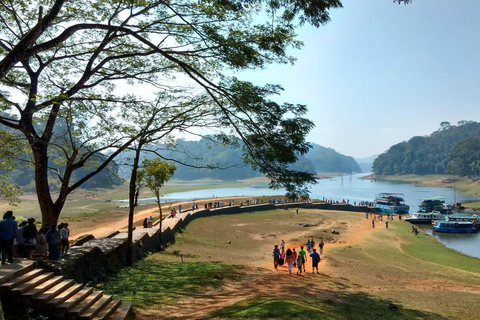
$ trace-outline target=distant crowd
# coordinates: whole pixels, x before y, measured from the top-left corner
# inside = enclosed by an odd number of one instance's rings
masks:
[[[306,272],[307,255],[310,257],[312,266],[312,273],[318,272],[318,265],[321,260],[321,254],[323,254],[324,244],[322,239],[318,244],[318,252],[317,250],[315,241],[312,239],[308,239],[305,245],[300,246],[300,250],[296,251],[296,248],[288,248],[285,252],[285,242],[282,238],[280,245],[275,244],[272,252],[274,267],[277,271],[279,266],[282,267],[287,267],[290,275],[292,272],[293,268],[297,268],[297,275],[301,275],[303,271],[305,274]],[[304,246],[306,247],[306,251],[304,250]]]
[[[323,196],[322,201],[329,204],[350,204],[350,200],[348,199],[337,200],[329,199],[324,197]],[[355,206],[374,206],[374,202],[370,201],[359,201],[357,205],[357,203],[355,200],[353,204]]]
[[[2,257],[1,264],[12,263],[14,257],[21,258],[32,258],[35,256],[46,259],[49,257],[53,262],[58,261],[60,257],[68,254],[69,246],[69,239],[70,231],[68,227],[68,223],[62,223],[58,225],[45,225],[38,229],[35,224],[35,219],[31,218],[18,224],[14,216],[12,211],[8,211],[4,214],[3,219],[0,223],[0,234]]]

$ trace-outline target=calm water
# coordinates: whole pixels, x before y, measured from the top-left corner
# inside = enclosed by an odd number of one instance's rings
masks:
[[[476,201],[480,201],[480,197],[469,197],[461,195],[457,192],[455,196],[452,188],[422,187],[402,183],[383,181],[364,180],[360,178],[366,175],[365,173],[349,176],[338,177],[331,179],[325,179],[321,180],[311,188],[311,197],[315,199],[321,199],[325,198],[337,201],[348,200],[350,204],[358,203],[361,201],[374,201],[375,194],[386,192],[404,194],[405,203],[410,205],[410,212],[414,212],[418,210],[418,205],[422,198],[436,197],[440,196],[445,198],[447,204],[452,204],[456,202],[466,203]],[[201,190],[177,193],[166,194],[162,197],[162,201],[188,201],[198,199],[216,197],[245,196],[271,196],[284,193],[284,190],[274,190],[268,189],[267,183],[252,187],[232,188],[222,188]],[[434,236],[446,246],[466,254],[480,258],[480,234],[449,234],[433,233]],[[432,235],[432,226],[420,226],[425,232]],[[146,202],[151,202],[155,199],[142,199]]]

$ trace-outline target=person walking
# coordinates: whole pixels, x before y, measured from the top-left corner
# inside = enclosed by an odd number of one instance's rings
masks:
[[[35,224],[35,220],[34,218],[30,218],[29,217],[27,226],[24,227],[23,232],[24,243],[25,247],[26,255],[27,258],[32,258],[36,245],[38,241],[37,230]]]
[[[303,260],[300,254],[299,254],[296,261],[297,267],[297,275],[302,275],[302,268],[304,267],[303,262]]]
[[[323,254],[324,243],[322,239],[321,239],[319,244],[319,248],[320,254]]]
[[[306,253],[304,249],[303,251],[303,246],[301,246],[301,251],[300,249],[298,253],[302,260],[302,264],[304,272],[306,272],[305,268],[305,264],[307,259],[306,258]]]
[[[285,241],[282,239],[280,243],[280,248],[283,253],[285,250]]]
[[[294,247],[292,250],[295,262],[294,264],[295,264],[298,256],[298,251],[297,253]],[[295,265],[294,266],[295,268]]]
[[[274,262],[274,269],[278,270],[277,269],[278,267],[278,263],[280,258],[280,248],[279,250],[278,245],[274,245],[274,247],[272,251],[272,254]]]
[[[375,228],[375,220],[372,220],[372,228]]]
[[[47,242],[49,246],[49,251],[50,259],[55,262],[59,260],[60,256],[59,245],[60,233],[57,229],[57,225],[53,224],[46,234]]]
[[[386,229],[388,229],[388,219],[385,223]]]
[[[63,255],[67,255],[69,248],[69,237],[70,231],[68,228],[68,223],[64,223],[64,226],[60,232],[60,241],[62,245],[61,253],[63,257]]]
[[[310,239],[307,239],[306,248],[307,246],[307,252],[309,252],[310,254],[311,248],[311,244]]]
[[[281,251],[280,255],[279,262],[278,261],[279,266],[284,266],[285,264],[285,251]]]
[[[18,223],[13,218],[13,211],[7,211],[4,216],[4,219],[0,223],[0,234],[1,244],[2,258],[1,263],[3,266],[8,258],[8,263],[13,263],[13,251],[14,241],[18,228]]]
[[[291,275],[291,271],[293,267],[295,260],[292,250],[289,247],[286,252],[286,262],[288,266],[289,275],[290,273]]]
[[[24,258],[26,257],[26,253],[23,234],[24,229],[27,224],[27,221],[22,221],[18,226],[14,242],[15,242],[14,245],[16,249],[15,252],[16,257]]]
[[[315,250],[314,248],[312,253],[310,253],[310,257],[312,258],[312,273],[315,273],[315,268],[316,270],[318,275],[318,264],[320,261],[320,255],[316,252],[316,248]]]
[[[311,245],[312,250],[314,247],[315,249],[315,244],[316,244],[313,238],[312,238],[310,243]]]
[[[39,254],[43,257],[44,261],[45,260],[47,259],[48,245],[46,238],[45,233],[48,229],[46,229],[42,227],[38,232],[37,237],[38,237],[38,241],[37,245]]]

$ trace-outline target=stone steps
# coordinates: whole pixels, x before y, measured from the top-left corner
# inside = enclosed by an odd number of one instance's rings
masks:
[[[83,285],[77,284],[72,280],[66,280],[61,276],[55,276],[50,272],[46,272],[42,269],[34,269],[34,264],[23,263],[25,264],[13,266],[4,266],[0,267],[0,291],[13,302],[18,304],[21,300],[22,307],[30,306],[33,309],[52,319],[86,320],[93,319],[107,319],[124,320],[132,311],[132,304],[123,302],[108,295],[103,295],[101,291],[96,291],[92,288],[84,288]]]
[[[43,293],[56,285],[64,279],[64,277],[62,276],[54,276],[48,280],[23,293],[23,296],[32,299]]]

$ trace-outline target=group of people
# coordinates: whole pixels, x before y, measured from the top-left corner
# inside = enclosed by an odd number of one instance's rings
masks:
[[[148,217],[145,217],[143,221],[143,227],[146,228],[152,228],[153,226],[153,220],[154,220],[152,216]]]
[[[419,232],[417,228],[417,227],[412,225],[412,233],[416,236],[417,236]]]
[[[46,260],[48,251],[49,256],[52,261],[58,261],[61,255],[67,255],[69,248],[69,239],[70,231],[67,223],[61,223],[57,229],[57,225],[45,226],[37,230],[34,217],[18,223],[13,215],[13,211],[8,211],[4,214],[3,219],[0,223],[1,257],[1,264],[3,265],[7,262],[12,263],[14,257],[23,258],[32,258],[35,252]]]
[[[298,268],[297,269],[297,275],[302,275],[302,269],[305,274],[306,272],[307,255],[311,258],[312,266],[312,273],[318,272],[318,265],[321,260],[320,254],[323,254],[324,243],[321,239],[318,245],[319,252],[315,247],[315,241],[312,239],[308,239],[306,245],[307,251],[304,250],[304,246],[301,246],[299,251],[297,252],[295,248],[292,249],[288,248],[285,252],[285,241],[282,239],[279,246],[278,244],[274,245],[272,252],[273,259],[274,263],[274,268],[278,271],[278,267],[286,265],[288,268],[289,274],[291,274],[294,267]]]

